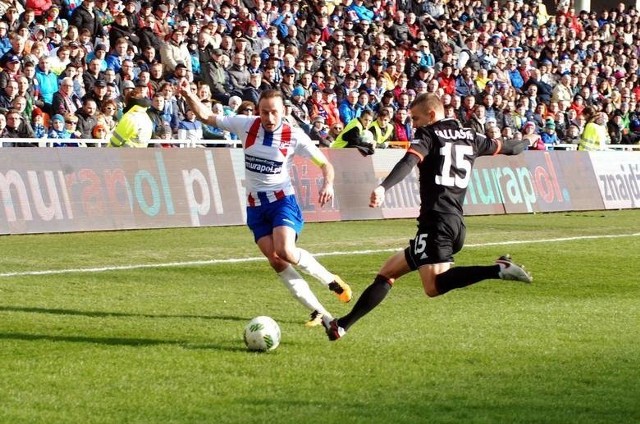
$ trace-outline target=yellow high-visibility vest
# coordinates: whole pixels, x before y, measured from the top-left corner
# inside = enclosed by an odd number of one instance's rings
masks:
[[[586,126],[581,136],[579,145],[577,150],[590,151],[594,151],[601,150],[602,144],[604,144],[603,132],[601,128],[602,126],[596,124],[590,121]]]
[[[331,142],[330,148],[344,148],[348,146],[348,141],[343,140],[342,136],[347,132],[355,127],[359,128],[359,133],[362,133],[364,129],[362,124],[358,118],[353,118],[344,128],[332,143]]]
[[[153,123],[146,112],[147,108],[135,104],[131,109],[124,114],[115,128],[110,140],[109,147],[123,147],[146,148],[151,139],[153,128]]]
[[[393,132],[393,127],[391,124],[387,124],[386,128],[383,134],[383,130],[379,124],[377,119],[370,125],[369,129],[373,131],[375,144],[377,148],[378,147],[382,146],[390,139]]]

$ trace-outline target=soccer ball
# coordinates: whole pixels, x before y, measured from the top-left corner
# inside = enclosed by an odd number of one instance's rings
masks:
[[[280,338],[281,334],[280,329],[276,321],[269,317],[265,316],[258,316],[250,321],[246,326],[244,330],[244,341],[248,349],[252,351],[270,351],[276,349],[280,342]]]

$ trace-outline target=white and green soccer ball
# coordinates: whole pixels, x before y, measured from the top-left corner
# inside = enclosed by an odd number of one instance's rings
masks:
[[[248,349],[252,351],[270,351],[276,349],[280,342],[281,333],[277,322],[271,318],[266,316],[259,316],[252,319],[246,326],[244,330],[244,340]]]

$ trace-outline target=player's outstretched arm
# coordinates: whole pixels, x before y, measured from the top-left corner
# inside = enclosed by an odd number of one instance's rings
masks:
[[[385,194],[387,190],[404,179],[412,170],[421,159],[415,154],[408,152],[394,167],[390,173],[382,182],[371,194],[369,207],[380,207],[384,201]]]
[[[188,106],[194,113],[199,120],[209,125],[216,127],[218,126],[216,115],[199,100],[196,94],[191,91],[190,83],[186,79],[182,79],[179,85],[179,89]]]

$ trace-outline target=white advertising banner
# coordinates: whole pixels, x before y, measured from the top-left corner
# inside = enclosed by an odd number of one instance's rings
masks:
[[[640,152],[612,152],[594,152],[590,154],[591,161],[604,204],[606,209],[617,209],[636,208],[640,207]]]

